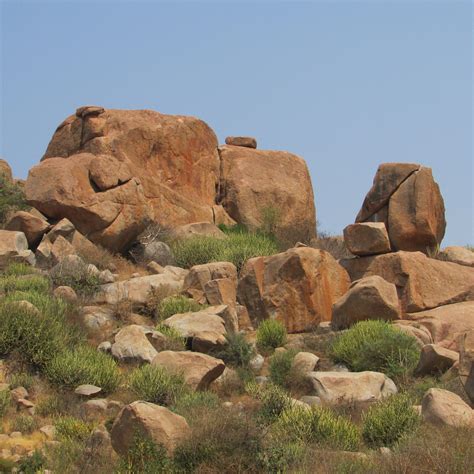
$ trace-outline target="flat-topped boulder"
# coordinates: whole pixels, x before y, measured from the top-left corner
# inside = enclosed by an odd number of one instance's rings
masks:
[[[352,254],[360,256],[363,256],[379,254],[390,252],[391,248],[387,230],[383,222],[368,222],[364,223],[358,223],[347,226],[344,230],[344,240],[347,247]]]
[[[471,267],[474,267],[474,251],[469,249],[465,247],[457,246],[451,246],[443,249],[437,256],[438,259],[455,263]]]
[[[230,136],[226,137],[225,142],[227,145],[238,146],[256,149],[257,147],[257,142],[255,138],[254,137],[240,136]]]

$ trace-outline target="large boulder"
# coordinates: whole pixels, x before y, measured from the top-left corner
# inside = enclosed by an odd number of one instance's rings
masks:
[[[308,377],[313,387],[315,394],[326,404],[331,405],[351,403],[368,403],[381,400],[393,394],[397,393],[397,389],[393,381],[382,373],[369,371],[361,372],[346,372],[331,371],[327,372],[309,372]]]
[[[467,393],[472,402],[474,403],[474,329],[461,335],[458,341],[459,343],[460,356],[458,372]]]
[[[215,358],[208,355],[195,352],[185,351],[176,352],[172,351],[162,351],[152,360],[152,365],[165,367],[169,371],[182,374],[187,384],[192,388],[196,390],[204,390],[208,388],[209,384],[221,375],[225,368],[224,362],[220,359]]]
[[[153,331],[142,326],[136,325],[124,326],[116,335],[114,344],[112,344],[111,351],[113,356],[120,361],[136,363],[152,362],[158,352],[149,340],[147,336],[152,336]]]
[[[378,276],[374,275],[354,282],[347,293],[338,300],[333,306],[332,323],[332,327],[336,329],[342,329],[347,328],[359,321],[374,319],[384,320],[388,321],[395,320],[400,318],[400,307],[397,293],[395,285]]]
[[[307,247],[291,249],[283,253],[267,257],[258,257],[250,259],[242,270],[238,286],[238,301],[247,307],[252,322],[255,328],[261,320],[271,318],[281,321],[290,333],[295,332],[303,332],[315,327],[322,321],[331,321],[332,305],[348,290],[350,282],[349,277],[346,272],[328,252]]]
[[[434,181],[431,169],[418,164],[402,163],[386,163],[380,165],[375,176],[373,186],[369,191],[357,216],[356,222],[384,222],[388,230],[392,248],[396,250],[418,251],[427,252],[436,249],[442,240],[446,227],[444,203],[438,184]]]
[[[34,254],[28,249],[28,243],[25,234],[22,232],[16,231],[0,230],[0,270],[6,267],[10,262],[26,262],[33,265],[35,262]]]
[[[347,247],[352,254],[360,256],[363,256],[379,254],[390,252],[391,248],[387,230],[383,222],[369,222],[365,223],[358,223],[347,226],[344,230],[344,240]]]
[[[442,426],[447,425],[457,427],[474,427],[474,410],[469,407],[459,396],[446,390],[435,388],[431,388],[425,394],[422,400],[422,415],[423,421]]]
[[[170,455],[180,442],[190,435],[191,429],[184,418],[172,412],[166,408],[152,403],[141,401],[135,401],[121,410],[114,422],[110,433],[113,448],[120,455],[126,456],[136,440],[147,438],[151,439],[156,445],[163,445]]]
[[[214,222],[215,192],[219,176],[219,162],[216,134],[202,121],[193,117],[165,115],[149,110],[106,110],[100,107],[81,107],[58,127],[49,144],[41,164],[31,169],[26,186],[27,200],[47,216],[57,219],[66,216],[75,224],[78,230],[94,241],[113,250],[124,250],[139,234],[148,220],[155,220],[168,227],[199,221]]]
[[[456,264],[432,259],[420,252],[408,252],[401,251],[393,253],[359,258],[345,259],[340,262],[348,272],[353,281],[369,276],[377,275],[396,285],[399,297],[401,301],[402,312],[417,312],[453,303],[474,300],[474,269]]]
[[[438,375],[445,372],[449,369],[456,363],[459,361],[459,353],[435,344],[427,344],[422,348],[418,365],[415,370],[416,374],[421,376],[426,375]]]
[[[256,229],[265,224],[273,227],[278,237],[292,243],[299,241],[308,241],[316,235],[316,216],[312,186],[308,169],[304,159],[290,153],[281,151],[265,151],[239,146],[226,145],[218,148],[221,161],[221,176],[219,188],[218,200],[233,219],[251,229]]]
[[[465,247],[457,246],[451,246],[445,248],[437,254],[437,258],[441,260],[447,261],[467,266],[474,267],[474,251],[471,250]]]
[[[5,230],[24,232],[30,247],[36,247],[40,242],[43,236],[51,227],[47,221],[25,211],[18,211],[10,216],[5,226]]]

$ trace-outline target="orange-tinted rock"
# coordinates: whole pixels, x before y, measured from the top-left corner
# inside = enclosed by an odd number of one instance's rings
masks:
[[[420,376],[433,374],[438,375],[445,372],[459,361],[459,353],[435,344],[428,344],[422,348],[418,365],[415,370],[415,373]]]
[[[429,258],[421,252],[405,252],[398,252],[381,255],[341,260],[341,264],[345,267],[353,281],[360,279],[367,276],[377,275],[396,285],[399,297],[401,301],[402,312],[417,312],[453,303],[474,300],[474,269],[448,262],[441,261]]]
[[[18,211],[11,215],[5,226],[5,230],[18,231],[23,232],[27,239],[29,247],[34,247],[38,245],[43,235],[48,231],[51,226],[48,222],[28,212],[22,211]]]
[[[233,137],[235,136],[233,136],[226,137],[225,142],[228,145],[238,146],[251,148],[256,149],[257,147],[257,143],[256,139],[252,137],[239,136]]]
[[[344,240],[347,247],[352,254],[362,256],[380,254],[390,252],[391,248],[387,230],[383,222],[368,222],[366,223],[358,223],[347,226],[344,230]]]
[[[346,272],[328,252],[302,246],[273,256],[252,258],[245,265],[242,271],[238,286],[238,299],[240,303],[246,306],[252,323],[256,328],[261,320],[271,318],[281,321],[287,328],[288,332],[303,332],[315,327],[322,321],[331,321],[332,305],[348,290],[350,281]]]
[[[3,176],[7,181],[12,182],[13,178],[12,171],[10,166],[6,160],[0,159],[0,176]]]
[[[128,166],[128,165],[117,160],[113,157],[108,155],[98,155],[90,162],[90,177],[93,182],[101,191],[105,191],[109,189],[125,183],[131,179],[132,175]]]
[[[470,250],[467,248],[459,246],[451,246],[443,249],[437,256],[438,259],[455,263],[467,266],[474,267],[474,251]]]
[[[279,237],[293,244],[299,241],[307,242],[316,235],[316,217],[312,185],[307,165],[303,159],[290,153],[281,151],[266,151],[234,146],[221,146],[219,150],[221,161],[221,179],[218,199],[230,216],[236,221],[253,230],[263,226],[272,227]]]

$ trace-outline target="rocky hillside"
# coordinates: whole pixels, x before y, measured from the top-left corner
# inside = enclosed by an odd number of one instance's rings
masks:
[[[287,152],[258,150],[254,137],[228,137],[221,147],[209,126],[194,117],[164,115],[153,111],[122,111],[87,105],[59,125],[40,163],[30,170],[26,183],[14,179],[7,163],[0,159],[0,417],[0,472],[104,473],[341,472],[472,472],[474,456],[474,251],[461,247],[440,248],[446,226],[443,197],[429,167],[417,163],[381,163],[357,216],[340,237],[316,236],[316,217],[312,186],[304,159]]]

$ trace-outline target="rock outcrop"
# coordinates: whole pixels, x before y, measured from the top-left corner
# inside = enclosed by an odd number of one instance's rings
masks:
[[[330,254],[324,251],[306,247],[291,249],[285,252],[268,257],[260,257],[249,259],[242,270],[238,286],[238,301],[247,308],[254,327],[263,319],[271,318],[281,321],[290,333],[295,332],[302,332],[315,327],[322,321],[331,321],[332,305],[348,290],[350,282],[349,277],[345,271]]]
[[[356,218],[356,222],[384,222],[387,228],[393,250],[421,251],[426,252],[436,249],[442,240],[446,227],[444,203],[438,184],[434,181],[431,169],[418,164],[400,163],[385,163],[380,165],[375,176],[372,188],[370,189]]]

